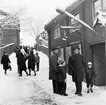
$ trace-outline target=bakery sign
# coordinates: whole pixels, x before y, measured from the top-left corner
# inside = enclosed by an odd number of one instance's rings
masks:
[[[54,39],[60,38],[60,26],[58,24],[54,29]]]

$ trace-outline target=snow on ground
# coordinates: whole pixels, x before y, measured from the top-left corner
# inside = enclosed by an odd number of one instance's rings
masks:
[[[10,57],[12,67],[12,71],[9,71],[8,69],[7,75],[4,75],[4,72],[1,65],[0,66],[0,105],[60,105],[57,101],[56,103],[52,96],[45,92],[42,88],[43,87],[40,87],[36,80],[36,76],[26,76],[24,72],[23,71],[23,75],[22,77],[18,77],[17,72],[17,68],[15,54],[14,52]]]
[[[33,99],[34,99],[38,98],[37,101],[38,102],[38,100],[42,100],[34,94],[38,93],[36,92],[39,91],[42,95],[40,95],[40,97],[43,95],[43,97],[47,95],[47,101],[48,99],[51,103],[51,100],[55,100],[57,102],[61,103],[61,105],[75,105],[79,104],[84,105],[106,105],[106,88],[104,87],[100,87],[94,86],[94,93],[87,94],[86,91],[86,85],[83,81],[83,88],[82,92],[83,96],[82,97],[75,95],[74,96],[75,90],[75,86],[73,82],[72,81],[71,76],[67,75],[67,90],[68,96],[62,96],[55,94],[53,94],[52,89],[52,84],[48,77],[49,77],[49,67],[48,56],[47,56],[41,52],[39,52],[40,58],[40,71],[38,72],[36,77],[32,76],[31,77],[27,77],[23,71],[23,77],[19,78],[17,75],[17,70],[15,54],[14,53],[10,56],[11,62],[12,60],[11,64],[13,68],[13,70],[12,71],[8,71],[8,76],[3,75],[3,70],[1,71],[0,72],[0,85],[1,83],[0,90],[0,102],[4,101],[4,99],[6,100],[4,105],[13,105],[17,105],[19,104],[14,104],[17,99],[15,98],[24,98],[24,102],[26,97],[26,101],[30,101],[33,103],[35,103],[30,100],[29,96],[30,97]],[[14,97],[14,103],[12,104],[7,104],[8,100],[12,100],[12,97]],[[37,88],[37,90],[34,90],[33,86],[30,84],[33,82],[35,88]],[[11,85],[9,81],[13,81],[11,83]],[[26,103],[29,105],[33,105]],[[37,105],[39,105],[37,104],[39,103],[34,104]],[[43,104],[39,104],[40,105],[44,105]],[[57,105],[59,104],[55,104],[53,105]],[[7,89],[8,87],[9,89],[9,90]],[[52,98],[49,97],[53,96],[52,97]],[[23,102],[22,100],[21,104]],[[0,104],[1,105],[3,105],[4,104]],[[15,89],[12,88],[14,87]],[[52,105],[54,104],[49,104]],[[1,70],[1,66],[0,69]],[[19,105],[21,105],[20,103]],[[32,74],[33,76],[33,73]],[[43,93],[42,92],[43,90]],[[45,104],[46,105],[46,102]]]
[[[44,90],[50,94],[51,94],[55,97],[57,101],[63,103],[63,105],[71,105],[69,104],[74,105],[78,104],[85,105],[106,105],[106,98],[105,100],[106,94],[106,88],[104,87],[100,87],[94,86],[94,92],[89,94],[85,91],[87,91],[86,86],[86,85],[83,81],[83,88],[82,92],[83,96],[81,97],[80,97],[76,95],[74,95],[75,91],[75,86],[73,82],[72,83],[72,79],[71,76],[67,75],[67,92],[69,96],[66,97],[58,95],[52,93],[52,87],[51,80],[48,79],[49,73],[48,57],[41,52],[39,52],[40,58],[41,56],[40,71],[38,73],[37,78],[36,78],[38,82],[38,84],[40,84],[44,89]]]

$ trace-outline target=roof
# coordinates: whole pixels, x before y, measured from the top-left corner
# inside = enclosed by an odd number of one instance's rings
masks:
[[[54,18],[50,21],[50,22],[46,24],[44,28],[46,29],[44,30],[47,30],[52,27],[53,27],[57,20],[59,20],[66,16],[65,14],[61,15],[63,14],[59,14]],[[85,1],[87,0],[77,0],[70,5],[71,6],[66,7],[66,10],[69,12],[71,12],[81,4]]]
[[[0,10],[0,15],[4,15],[4,16],[8,15],[8,13],[2,10]]]

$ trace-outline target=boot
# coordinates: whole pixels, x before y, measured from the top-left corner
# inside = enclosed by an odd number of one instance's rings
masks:
[[[7,74],[6,69],[4,73],[6,76]]]
[[[87,93],[89,93],[89,87],[87,90]]]
[[[34,76],[36,76],[36,72],[34,68],[33,72],[34,70]]]
[[[91,88],[90,89],[90,90],[93,94],[93,89]]]
[[[27,76],[28,76],[28,72],[26,71],[25,71]]]
[[[12,67],[10,65],[10,71],[12,71]]]
[[[31,70],[29,68],[29,77],[31,74]]]

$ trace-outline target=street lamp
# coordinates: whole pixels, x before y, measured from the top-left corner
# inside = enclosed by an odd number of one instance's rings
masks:
[[[67,11],[66,10],[56,9],[57,12],[61,14],[65,14],[71,18],[75,19],[77,21],[81,24],[88,28],[92,31],[97,34],[97,32],[87,24],[81,20],[77,18],[73,15]]]

